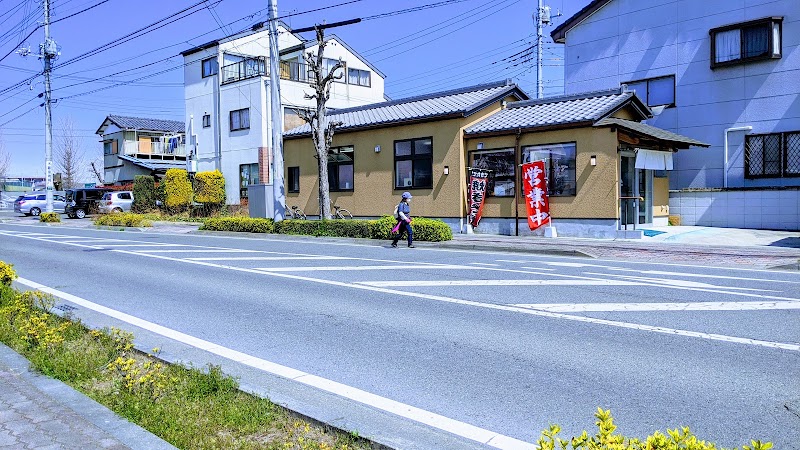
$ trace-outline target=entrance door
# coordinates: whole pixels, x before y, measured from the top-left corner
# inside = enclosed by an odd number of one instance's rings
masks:
[[[636,169],[635,165],[636,157],[634,152],[621,152],[620,157],[620,226],[632,225],[634,229],[637,225],[652,223],[653,185],[653,171],[645,169]]]

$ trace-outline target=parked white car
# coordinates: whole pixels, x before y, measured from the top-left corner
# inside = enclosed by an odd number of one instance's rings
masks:
[[[15,212],[27,215],[39,216],[41,212],[46,211],[46,194],[41,194],[36,193],[32,194],[25,194],[22,198],[15,201],[14,208]],[[53,208],[54,212],[61,213],[65,213],[65,198],[63,195],[54,193],[53,198]]]
[[[113,191],[105,193],[100,202],[99,209],[100,213],[125,212],[130,212],[134,198],[132,191]]]

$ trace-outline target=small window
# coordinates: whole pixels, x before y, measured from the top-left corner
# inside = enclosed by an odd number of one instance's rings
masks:
[[[711,68],[762,60],[779,59],[782,55],[782,17],[768,17],[761,19],[717,28],[710,30],[711,42]]]
[[[354,146],[346,146],[342,147],[331,147],[328,156],[328,178],[330,191],[352,191],[354,188]]]
[[[300,189],[300,167],[295,166],[293,167],[288,167],[288,176],[287,178],[288,192],[293,193],[299,193]]]
[[[36,198],[36,200],[46,200],[46,195],[38,195]]]
[[[209,128],[211,125],[210,116],[209,114],[205,114],[202,118],[202,127],[205,128]]]
[[[565,196],[576,196],[577,189],[576,174],[576,143],[567,143],[551,144],[523,147],[522,150],[522,163],[544,160],[545,164],[548,191],[547,194],[552,197]]]
[[[487,188],[487,195],[499,197],[514,196],[515,182],[514,148],[507,148],[505,149],[475,151],[470,153],[470,167],[485,169],[491,170]]]
[[[111,193],[106,193],[102,198],[102,200],[107,201],[107,200],[111,200]]]
[[[348,83],[352,85],[357,85],[361,86],[370,87],[371,85],[371,71],[349,68],[348,71]]]
[[[747,135],[745,141],[745,170],[746,178],[767,178],[796,177],[800,176],[800,132],[787,132],[758,135]]]
[[[215,56],[207,59],[202,60],[202,77],[204,78],[212,76],[218,74],[218,64]]]
[[[244,164],[240,165],[240,198],[247,198],[247,187],[250,185],[259,183],[259,167],[258,163],[253,163],[249,164]]]
[[[327,75],[334,66],[339,63],[339,60],[328,58],[323,58],[323,76],[327,76]],[[338,68],[334,73],[333,81],[338,82],[344,83],[345,79],[342,68]]]
[[[132,198],[130,193],[124,192],[125,193],[120,193],[118,194],[118,198],[124,200],[131,200],[131,198]]]
[[[244,109],[236,110],[230,112],[230,131],[234,131],[248,129],[250,128],[249,113],[249,107]]]
[[[629,82],[625,83],[629,91],[635,91],[637,96],[649,107],[662,106],[675,106],[675,75],[660,77]]]
[[[395,141],[394,146],[395,172],[395,188],[399,189],[408,188],[431,188],[433,184],[432,163],[432,137],[407,140]]]

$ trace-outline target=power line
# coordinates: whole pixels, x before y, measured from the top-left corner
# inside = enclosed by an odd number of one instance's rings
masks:
[[[51,21],[51,24],[57,23],[64,20],[68,19],[95,8],[111,0],[103,0],[89,7],[77,12],[58,19]]]

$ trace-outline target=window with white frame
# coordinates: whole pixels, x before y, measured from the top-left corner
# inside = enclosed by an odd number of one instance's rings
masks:
[[[218,74],[218,64],[215,56],[210,58],[205,59],[201,61],[202,69],[202,76],[203,78],[212,76]]]
[[[661,106],[675,106],[675,75],[670,75],[661,77],[632,81],[625,84],[629,90],[635,91],[637,96],[650,107]]]
[[[248,129],[250,128],[249,112],[249,108],[243,108],[245,109],[235,110],[230,112],[230,131],[234,131]]]
[[[747,62],[782,58],[782,23],[783,17],[767,17],[760,19],[721,27],[710,30],[711,44],[711,68],[722,67]]]

